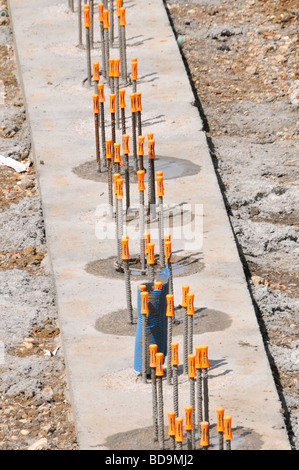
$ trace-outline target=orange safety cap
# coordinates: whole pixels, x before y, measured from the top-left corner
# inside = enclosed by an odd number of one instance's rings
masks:
[[[183,418],[178,417],[175,419],[176,435],[176,442],[182,442],[184,441],[183,430]]]
[[[171,411],[169,412],[168,413],[168,423],[169,421],[168,434],[170,436],[175,436],[176,434],[175,417],[176,414],[175,411]]]
[[[126,9],[125,7],[121,7],[119,10],[120,14],[120,26],[125,26],[126,24],[126,20],[125,15]]]
[[[139,170],[137,171],[138,183],[138,189],[139,191],[143,191],[145,190],[144,179],[145,174],[145,170]]]
[[[126,237],[122,237],[121,241],[122,247],[122,260],[129,260],[129,239]]]
[[[145,246],[144,250],[147,255],[148,252],[148,244],[150,243],[151,237],[150,233],[148,232],[146,233],[144,233],[144,238]]]
[[[143,291],[140,293],[141,299],[141,313],[144,314],[148,314],[149,312],[148,305],[148,301],[149,293],[145,291]]]
[[[153,243],[148,243],[148,261],[147,259],[148,264],[152,265],[155,264],[155,259],[154,250],[155,244]]]
[[[99,61],[93,61],[93,80],[98,81],[100,76],[99,71]]]
[[[160,290],[162,287],[163,283],[160,281],[156,281],[155,280],[154,285],[155,290]]]
[[[186,297],[187,303],[187,314],[189,315],[193,315],[194,313],[194,293],[187,293]]]
[[[137,58],[134,62],[132,58],[131,65],[131,79],[132,81],[136,81],[137,79],[137,73],[138,65]]]
[[[117,194],[118,189],[117,188],[117,180],[121,177],[120,173],[115,173],[113,174],[114,186],[114,194]]]
[[[203,345],[202,347],[201,345],[201,360],[202,368],[209,368],[208,350],[208,346],[207,345]]]
[[[232,431],[231,427],[232,417],[230,416],[224,416],[224,420],[223,418],[224,424],[224,439],[227,440],[231,440],[232,438]]]
[[[188,430],[192,430],[193,428],[192,414],[193,410],[193,406],[189,405],[184,407],[185,409],[185,429]]]
[[[200,445],[204,447],[210,446],[209,445],[209,423],[205,421],[202,421],[201,424],[201,434]]]
[[[114,76],[116,77],[120,77],[120,58],[116,58],[115,60],[114,58]]]
[[[141,98],[142,96],[141,92],[137,92],[136,94],[137,110],[138,111],[142,111],[142,102]]]
[[[144,143],[145,137],[141,135],[139,136],[138,137],[138,155],[141,156],[139,155],[143,156],[144,154]]]
[[[223,407],[219,407],[216,409],[217,417],[217,431],[219,432],[223,432],[225,428],[224,427],[224,422],[223,417],[224,419],[224,409]]]
[[[179,360],[178,351],[179,343],[177,342],[171,342],[171,365],[179,365]]]
[[[156,353],[156,375],[158,376],[162,376],[164,375],[163,364],[164,354],[162,353]]]
[[[121,161],[121,157],[120,150],[121,146],[120,143],[114,143],[114,163],[120,163]]]
[[[122,139],[123,137],[123,154],[127,155],[128,153],[129,155],[129,136],[130,138],[129,134],[123,134]]]
[[[92,96],[93,104],[93,112],[94,114],[98,114],[99,112],[99,98],[97,94],[93,94]]]
[[[116,0],[116,16],[119,17],[120,17],[120,8],[122,7],[123,1],[121,0]]]
[[[172,294],[167,294],[166,297],[167,304],[166,311],[166,316],[172,317],[173,315],[174,317],[174,295]]]
[[[109,10],[103,10],[103,27],[104,29],[108,29],[110,27],[109,18]]]
[[[189,285],[183,285],[182,288],[182,305],[183,307],[187,307],[187,295],[189,292]]]
[[[102,3],[98,3],[99,19],[100,22],[103,22],[104,20],[103,12],[104,10],[104,4]]]
[[[112,139],[106,139],[106,158],[108,159],[112,159],[112,143],[113,143]]]
[[[155,141],[154,139],[150,139],[148,142],[148,150],[149,158],[154,159],[155,157]]]
[[[151,368],[156,368],[156,361],[157,345],[155,344],[150,344],[149,347],[149,356],[150,364],[149,364]]]
[[[114,94],[110,94],[110,103],[109,112],[111,113],[115,113],[115,101],[116,95]]]
[[[104,87],[104,83],[100,83],[97,85],[99,97],[99,102],[103,103],[105,102]]]
[[[174,261],[173,260],[171,253],[172,249],[171,248],[172,242],[170,241],[166,241],[164,242],[165,254],[165,261],[167,264],[169,257],[170,257],[170,262]],[[170,256],[171,255],[171,258]]]
[[[83,8],[84,16],[84,26],[87,28],[91,27],[90,26],[90,5],[86,4],[85,3]]]
[[[117,199],[122,199],[123,197],[123,181],[125,181],[121,178],[117,179],[117,191],[116,195]]]
[[[156,177],[157,185],[157,191],[158,197],[163,197],[164,195],[164,189],[163,180],[163,176],[158,176]]]
[[[123,89],[119,89],[119,106],[120,108],[124,108],[126,107],[125,98],[125,91],[127,90]]]
[[[130,96],[131,112],[133,113],[137,111],[137,106],[136,93],[131,93]]]
[[[188,375],[190,378],[194,378],[196,377],[195,360],[195,354],[188,354]]]
[[[146,285],[144,284],[142,284],[138,286],[141,291],[145,291],[146,289]]]

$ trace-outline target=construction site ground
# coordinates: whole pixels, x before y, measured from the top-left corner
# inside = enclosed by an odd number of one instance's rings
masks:
[[[281,447],[299,449],[298,396],[298,106],[299,98],[298,41],[298,6],[296,1],[197,1],[192,2],[168,1],[165,5],[173,30],[167,39],[159,37],[163,49],[163,41],[177,42],[193,91],[192,107],[202,125],[242,264],[280,404],[281,423],[286,429]],[[57,279],[70,281],[77,265],[62,273],[63,262],[53,271],[46,238],[44,215],[39,184],[43,187],[50,159],[56,151],[54,141],[49,145],[48,154],[42,155],[33,145],[29,126],[37,123],[28,122],[25,99],[35,99],[38,107],[42,103],[44,90],[37,92],[35,97],[23,95],[13,35],[9,6],[6,1],[0,0],[0,87],[0,154],[13,158],[28,165],[27,173],[17,173],[11,168],[0,166],[0,217],[1,229],[0,252],[0,306],[1,310],[0,339],[5,345],[5,361],[1,362],[0,407],[0,450],[101,448],[124,449],[150,448],[150,416],[145,417],[146,426],[132,431],[129,443],[121,432],[104,439],[90,435],[97,425],[94,421],[89,429],[84,430],[77,403],[68,387],[77,379],[67,377],[65,351],[69,348],[68,321],[58,316],[63,304],[57,304]],[[80,91],[85,68],[84,50],[78,51],[76,30],[61,47],[51,42],[51,53],[80,59],[77,74],[69,76],[69,82],[60,84],[54,62],[44,71],[43,86],[61,88],[65,94]],[[105,390],[117,401],[117,391],[123,387],[134,395],[148,392],[125,359],[118,366],[115,358],[111,361],[117,372],[103,373]],[[238,445],[248,449],[271,448],[270,440],[251,427],[254,420],[250,415],[249,437],[246,443],[247,429],[239,413],[235,430]],[[79,143],[91,138],[83,163],[93,154],[92,117],[86,119],[86,90],[83,86],[85,95],[77,109],[77,115],[73,124]],[[57,218],[64,218],[63,210],[70,202],[64,192],[75,183],[79,165],[70,166],[71,177],[49,172],[57,181]],[[67,25],[77,23],[66,2],[48,2],[44,10]],[[103,356],[107,360],[105,329],[115,323],[99,321],[117,310],[117,302],[112,302],[97,321],[104,347]],[[92,374],[92,367],[86,362],[91,353],[84,341],[71,350]],[[155,134],[163,136],[165,114],[150,115],[149,121],[155,129]],[[95,224],[93,213],[86,203],[77,222],[83,226]],[[132,332],[119,332],[112,345],[116,350],[124,333],[124,346],[119,346],[122,352],[131,344]],[[140,37],[134,38],[128,25],[128,43],[138,58]],[[145,91],[158,80],[158,74],[142,73]],[[224,395],[231,381],[220,382],[216,367],[211,373]],[[88,323],[86,330],[91,349],[98,339]],[[40,53],[32,38],[32,48],[28,53],[27,80],[34,51]],[[46,115],[42,126],[56,132],[55,125]],[[258,351],[260,347],[242,339],[243,348]],[[12,11],[21,10],[24,2],[11,1]],[[69,243],[76,245],[76,237],[60,247],[69,255]],[[49,195],[45,191],[44,200],[50,217],[56,216],[47,205]],[[221,312],[224,332],[230,317]],[[52,29],[51,18],[41,19],[39,26],[45,24]],[[74,336],[79,335],[80,324],[72,325]],[[91,248],[91,256],[86,262],[95,260],[96,249]],[[87,197],[97,193],[93,182]],[[106,414],[112,413],[111,408],[101,402]],[[78,184],[82,188],[90,183],[83,179]],[[144,36],[144,42],[153,43],[153,38]],[[55,230],[50,226],[50,236],[55,238]],[[65,325],[66,334],[63,339],[61,324]],[[26,61],[23,56],[20,61],[24,68]],[[187,383],[182,380],[182,386],[186,392]],[[113,285],[106,271],[109,287]],[[235,366],[228,361],[227,370]],[[129,2],[132,12],[136,4]],[[140,71],[144,65],[140,56]],[[109,304],[108,293],[103,298]],[[85,107],[80,115],[82,101]],[[71,139],[65,142],[72,147]],[[252,409],[252,415],[260,411]]]

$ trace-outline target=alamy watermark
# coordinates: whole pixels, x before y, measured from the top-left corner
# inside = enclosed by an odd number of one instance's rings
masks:
[[[191,204],[183,203],[181,204],[171,205],[163,204],[163,218],[164,234],[170,234],[173,245],[172,247],[175,251],[175,242],[180,240],[180,248],[188,251],[201,249],[203,242],[203,204]],[[146,216],[147,212],[147,206],[143,208],[138,205],[130,207],[130,212],[126,216],[123,209],[122,223],[123,227],[122,233],[128,235],[131,240],[139,240],[141,235],[140,230],[140,214],[144,208],[145,220],[145,231],[151,233],[152,240],[159,238],[159,205],[154,205],[153,210],[155,215],[149,223]],[[112,215],[112,207],[108,204],[102,204],[96,207],[95,218],[95,231],[96,237],[100,240],[116,240],[115,218]]]

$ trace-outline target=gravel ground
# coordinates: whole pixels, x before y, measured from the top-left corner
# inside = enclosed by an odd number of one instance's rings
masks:
[[[202,117],[211,152],[256,308],[257,315],[269,357],[293,448],[299,449],[298,390],[298,298],[299,294],[298,273],[298,128],[295,123],[298,118],[299,85],[297,23],[298,5],[297,0],[220,0],[165,1],[195,94],[194,104]],[[0,450],[41,449],[76,449],[77,445],[68,392],[55,303],[55,292],[47,261],[47,251],[42,213],[34,168],[31,158],[30,135],[16,69],[9,17],[5,16],[6,0],[0,0],[0,154],[13,157],[29,166],[24,175],[0,165],[0,306],[1,312],[0,335]]]
[[[298,63],[298,0],[292,0],[173,0],[164,1],[187,68],[195,95],[195,103],[203,120],[211,152],[254,302],[258,319],[281,400],[291,442],[294,449],[299,449],[299,418],[298,403],[299,371],[298,327],[299,305],[299,237],[298,140],[299,74]]]

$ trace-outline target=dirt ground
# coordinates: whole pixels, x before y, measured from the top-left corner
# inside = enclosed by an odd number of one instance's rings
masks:
[[[165,3],[195,92],[194,104],[201,115],[217,173],[241,255],[278,391],[293,448],[299,449],[298,374],[298,253],[298,114],[299,92],[298,47],[298,0],[214,0],[170,1]],[[55,302],[55,292],[48,262],[42,211],[34,165],[31,159],[30,135],[14,57],[14,48],[6,0],[0,0],[0,154],[25,163],[29,170],[23,174],[0,165],[0,225],[1,229],[0,252],[0,348],[4,345],[5,360],[0,362],[0,450],[43,449],[73,450],[77,444],[65,374],[65,368]]]

